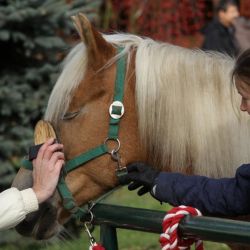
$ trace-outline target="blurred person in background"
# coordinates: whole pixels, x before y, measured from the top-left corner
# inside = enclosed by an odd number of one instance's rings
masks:
[[[36,159],[32,160],[33,166],[33,187],[25,189],[21,191],[13,187],[6,190],[0,193],[0,231],[9,229],[15,226],[21,222],[25,218],[27,214],[35,211],[39,209],[39,204],[43,202],[52,196],[56,188],[58,181],[61,169],[64,164],[64,154],[61,152],[63,148],[62,144],[55,143],[53,138],[44,143],[43,145],[39,150]]]
[[[220,0],[216,8],[216,15],[214,18],[207,26],[203,28],[202,32],[204,36],[204,42],[202,46],[202,50],[213,50],[225,53],[231,56],[236,56],[239,51],[237,42],[235,38],[235,30],[233,24],[234,20],[239,17],[239,11],[238,6],[235,0]]]
[[[250,48],[250,20],[242,16],[243,17],[239,17],[234,20],[233,23],[235,30],[235,37],[238,43],[240,51],[242,52]]]

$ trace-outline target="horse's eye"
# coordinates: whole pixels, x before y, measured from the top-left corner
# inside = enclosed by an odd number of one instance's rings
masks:
[[[75,118],[78,114],[79,116],[80,110],[73,112],[69,112],[65,114],[62,118],[62,120],[69,120]]]

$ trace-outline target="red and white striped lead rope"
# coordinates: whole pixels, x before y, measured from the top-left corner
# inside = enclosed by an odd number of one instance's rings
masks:
[[[101,244],[95,243],[93,245],[89,247],[89,250],[105,250],[105,249]]]
[[[175,207],[169,211],[165,217],[164,217],[162,225],[163,229],[163,233],[160,235],[160,239],[159,240],[161,244],[162,248],[162,250],[189,250],[191,245],[195,242],[195,250],[203,250],[203,243],[201,240],[193,239],[182,239],[178,234],[178,228],[180,220],[185,216],[189,214],[195,216],[202,216],[201,212],[197,209],[192,207],[182,206],[178,206],[180,207]]]

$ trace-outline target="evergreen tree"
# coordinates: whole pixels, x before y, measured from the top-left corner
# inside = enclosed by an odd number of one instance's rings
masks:
[[[0,178],[0,191],[9,186],[18,167],[20,158],[25,155],[28,147],[32,144],[33,138],[33,129],[36,122],[43,117],[47,101],[57,74],[59,70],[58,66],[64,55],[70,47],[65,41],[72,41],[74,28],[70,17],[78,12],[84,12],[92,22],[97,22],[99,8],[102,0],[76,0],[72,1],[52,0],[0,0],[0,46],[1,50],[0,71]]]
[[[64,56],[70,48],[70,44],[77,37],[70,16],[82,11],[93,22],[97,22],[101,0],[34,0],[0,0],[0,46],[1,50],[0,67],[0,192],[9,187],[14,176],[19,166],[20,159],[27,153],[27,149],[33,142],[33,130],[37,120],[42,118],[45,110],[47,101],[60,69],[59,65]],[[12,231],[1,232],[0,245],[8,244],[13,249],[38,249],[39,246],[29,240],[23,238]],[[74,223],[71,223],[71,227],[74,227]]]

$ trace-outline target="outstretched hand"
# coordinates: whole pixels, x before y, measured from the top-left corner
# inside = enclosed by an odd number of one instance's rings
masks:
[[[37,158],[33,160],[33,189],[37,197],[39,203],[41,203],[48,199],[54,192],[57,185],[61,169],[64,164],[64,156],[63,152],[61,152],[63,148],[63,144],[54,143],[54,139],[50,139],[45,143],[43,144],[38,153]]]
[[[129,190],[134,190],[138,188],[140,188],[137,193],[140,196],[148,192],[151,192],[152,188],[153,188],[154,182],[158,175],[159,175],[159,171],[154,169],[150,166],[140,162],[136,163],[128,164],[127,168],[128,174],[125,176],[120,180],[119,180],[121,185],[129,184],[128,187]]]

